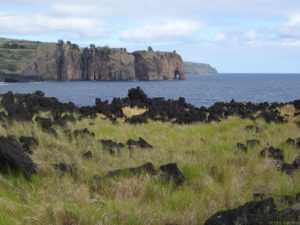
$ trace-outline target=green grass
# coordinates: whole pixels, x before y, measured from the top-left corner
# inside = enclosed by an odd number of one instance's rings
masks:
[[[289,163],[298,153],[296,149],[283,143],[288,137],[297,137],[299,130],[292,121],[284,124],[266,123],[262,120],[255,121],[232,118],[219,123],[184,125],[151,121],[147,124],[135,125],[126,124],[120,119],[116,125],[98,116],[96,119],[84,119],[75,123],[69,123],[68,128],[72,130],[86,128],[95,133],[96,138],[86,137],[70,142],[61,127],[56,127],[58,134],[57,138],[45,133],[35,124],[27,122],[12,123],[6,130],[0,126],[0,135],[33,135],[39,140],[40,144],[34,151],[32,158],[38,166],[38,174],[34,176],[32,182],[28,182],[21,176],[16,174],[0,175],[0,224],[61,225],[87,225],[104,224],[109,225],[156,224],[177,223],[183,225],[203,224],[206,219],[217,211],[235,207],[251,200],[254,192],[262,192],[270,194],[276,200],[278,196],[296,194],[300,189],[300,170],[291,177],[277,170],[274,162],[267,158],[259,158],[259,153],[267,144],[282,148]],[[186,182],[181,186],[177,188],[170,183],[148,175],[130,176],[124,176],[114,179],[104,179],[99,187],[92,182],[92,177],[96,174],[102,176],[114,169],[138,166],[147,162],[152,162],[156,168],[163,164],[171,162],[176,162],[186,178]],[[130,138],[136,139],[141,136],[155,147],[151,150],[135,149],[132,154],[126,147],[119,156],[112,156],[103,150],[98,139],[110,139],[124,143]],[[72,176],[54,171],[52,163],[75,163],[76,171]],[[245,143],[246,139],[259,139],[261,144],[245,153],[240,152],[236,147],[237,142]],[[258,125],[261,129],[260,133],[245,131],[244,127],[249,124]],[[93,158],[89,160],[83,158],[81,154],[90,149],[93,154]],[[42,116],[50,116],[47,112]],[[280,208],[285,206],[279,203]]]
[[[38,49],[45,48],[50,45],[48,44],[50,43],[37,42],[33,41],[19,40],[8,39],[0,38],[0,72],[12,73],[16,73],[21,72],[24,66],[28,64],[30,60],[34,57],[34,55],[38,53]],[[6,43],[17,44],[22,47],[14,49],[4,47]]]

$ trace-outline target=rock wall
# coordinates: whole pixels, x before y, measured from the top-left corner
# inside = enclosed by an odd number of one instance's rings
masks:
[[[26,65],[22,71],[22,75],[40,76],[46,80],[163,80],[184,79],[183,61],[179,55],[175,53],[166,52],[140,51],[130,54],[124,49],[109,48],[107,47],[97,48],[93,46],[84,49],[82,53],[71,44],[52,44],[47,47],[39,48],[29,65]]]
[[[85,49],[82,55],[82,71],[84,80],[135,80],[134,57],[122,49],[112,49],[104,47],[105,48],[95,48],[91,47],[93,48]]]
[[[138,80],[167,80],[180,79],[184,79],[184,74],[183,63],[182,59],[179,55],[175,53],[165,52],[141,51],[133,53],[135,57],[135,66],[136,76]]]
[[[49,80],[82,80],[81,63],[81,57],[80,50],[75,48],[71,45],[61,45],[55,44],[57,45],[53,45],[46,47],[40,47],[37,51],[36,55],[33,59],[29,65],[26,65],[22,72],[23,75],[29,75],[40,76],[44,78],[42,79]]]

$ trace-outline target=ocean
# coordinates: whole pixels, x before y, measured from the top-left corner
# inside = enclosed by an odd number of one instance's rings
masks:
[[[229,101],[233,99],[237,101],[249,101],[257,103],[262,102],[288,102],[296,99],[300,99],[300,74],[220,74],[216,75],[188,75],[186,80],[180,81],[175,80],[173,81],[77,81],[43,82],[21,83],[0,83],[0,94],[10,91],[17,93],[32,93],[37,90],[45,92],[46,96],[55,97],[64,102],[72,102],[79,106],[94,105],[96,97],[104,100],[111,100],[115,97],[126,97],[128,89],[139,86],[151,97],[163,97],[169,99],[177,99],[180,97],[185,97],[186,101],[196,106],[209,106],[219,101]]]

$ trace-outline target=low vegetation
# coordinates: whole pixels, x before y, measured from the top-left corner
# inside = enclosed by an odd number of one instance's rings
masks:
[[[285,106],[279,110],[290,119],[284,123],[268,123],[262,119],[251,120],[233,117],[217,122],[182,125],[170,122],[150,121],[145,124],[132,125],[119,118],[114,122],[99,114],[94,118],[82,118],[77,114],[72,114],[77,120],[68,122],[65,127],[55,125],[56,135],[44,131],[34,119],[31,121],[13,122],[2,121],[0,128],[0,136],[14,135],[18,139],[22,136],[34,136],[40,145],[33,147],[32,159],[37,165],[37,173],[30,182],[19,173],[14,171],[0,175],[0,224],[7,225],[29,224],[34,225],[46,224],[61,225],[112,225],[167,224],[190,225],[204,224],[205,220],[217,211],[236,207],[252,200],[254,193],[263,193],[269,197],[273,197],[280,208],[286,207],[286,203],[281,200],[284,195],[296,195],[300,190],[300,170],[296,170],[291,176],[279,171],[275,161],[267,157],[260,157],[261,149],[272,146],[283,149],[285,161],[291,163],[300,151],[295,146],[286,143],[287,138],[298,138],[300,131],[295,122],[298,120],[293,106]],[[185,182],[177,187],[173,183],[148,174],[132,175],[124,175],[114,178],[104,177],[108,172],[117,169],[139,166],[151,161],[156,169],[161,165],[172,162],[177,163],[185,178]],[[128,139],[138,140],[140,136],[154,147],[150,149],[131,148],[125,147],[113,156],[101,146],[100,140],[110,139],[116,142],[126,143]],[[252,139],[259,140],[257,145],[249,147],[245,153],[237,148],[237,143],[245,143]],[[129,116],[140,115],[146,109],[130,108],[123,108],[123,113]],[[72,171],[66,172],[56,171],[52,164],[72,165]],[[86,128],[90,131],[85,135],[81,135],[71,139],[69,134]],[[38,116],[53,119],[50,112],[41,112]],[[83,156],[89,150],[92,154],[88,158]],[[95,174],[103,179],[95,181]],[[0,109],[1,113],[6,113],[4,109]],[[298,209],[300,205],[295,204]]]
[[[50,43],[44,43],[37,41],[16,40],[10,39],[0,38],[0,72],[11,73],[18,73],[22,71],[23,66],[27,64],[30,59],[36,54],[38,48],[43,48],[47,47]]]

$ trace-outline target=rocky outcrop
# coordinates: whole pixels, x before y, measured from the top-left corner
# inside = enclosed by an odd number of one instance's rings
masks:
[[[77,45],[71,44],[57,43],[59,44],[50,44],[46,47],[41,45],[37,51],[35,56],[29,65],[25,65],[21,73],[22,75],[31,76],[40,76],[45,80],[163,80],[184,79],[184,75],[183,62],[180,56],[174,52],[173,53],[167,52],[141,51],[129,53],[125,49],[119,48],[97,47],[91,44],[90,48],[86,48],[81,52]]]
[[[111,49],[107,47],[99,48],[92,47],[84,49],[82,56],[82,71],[84,80],[136,80],[135,74],[134,63],[134,56],[128,53],[127,53],[125,49]]]
[[[279,211],[272,198],[263,200],[259,201],[254,201],[246,203],[244,205],[234,209],[231,209],[218,212],[206,220],[205,225],[260,225],[283,224],[299,224],[299,211],[291,208],[287,208]]]
[[[25,66],[21,74],[26,75],[41,76],[45,80],[82,80],[81,59],[81,54],[79,49],[70,44],[56,44],[54,45],[50,45],[46,47],[43,46],[39,47],[34,58],[33,59],[30,64]]]
[[[135,66],[136,76],[138,80],[163,80],[184,79],[184,71],[182,58],[176,53],[165,52],[143,51],[133,52],[135,59]]]

